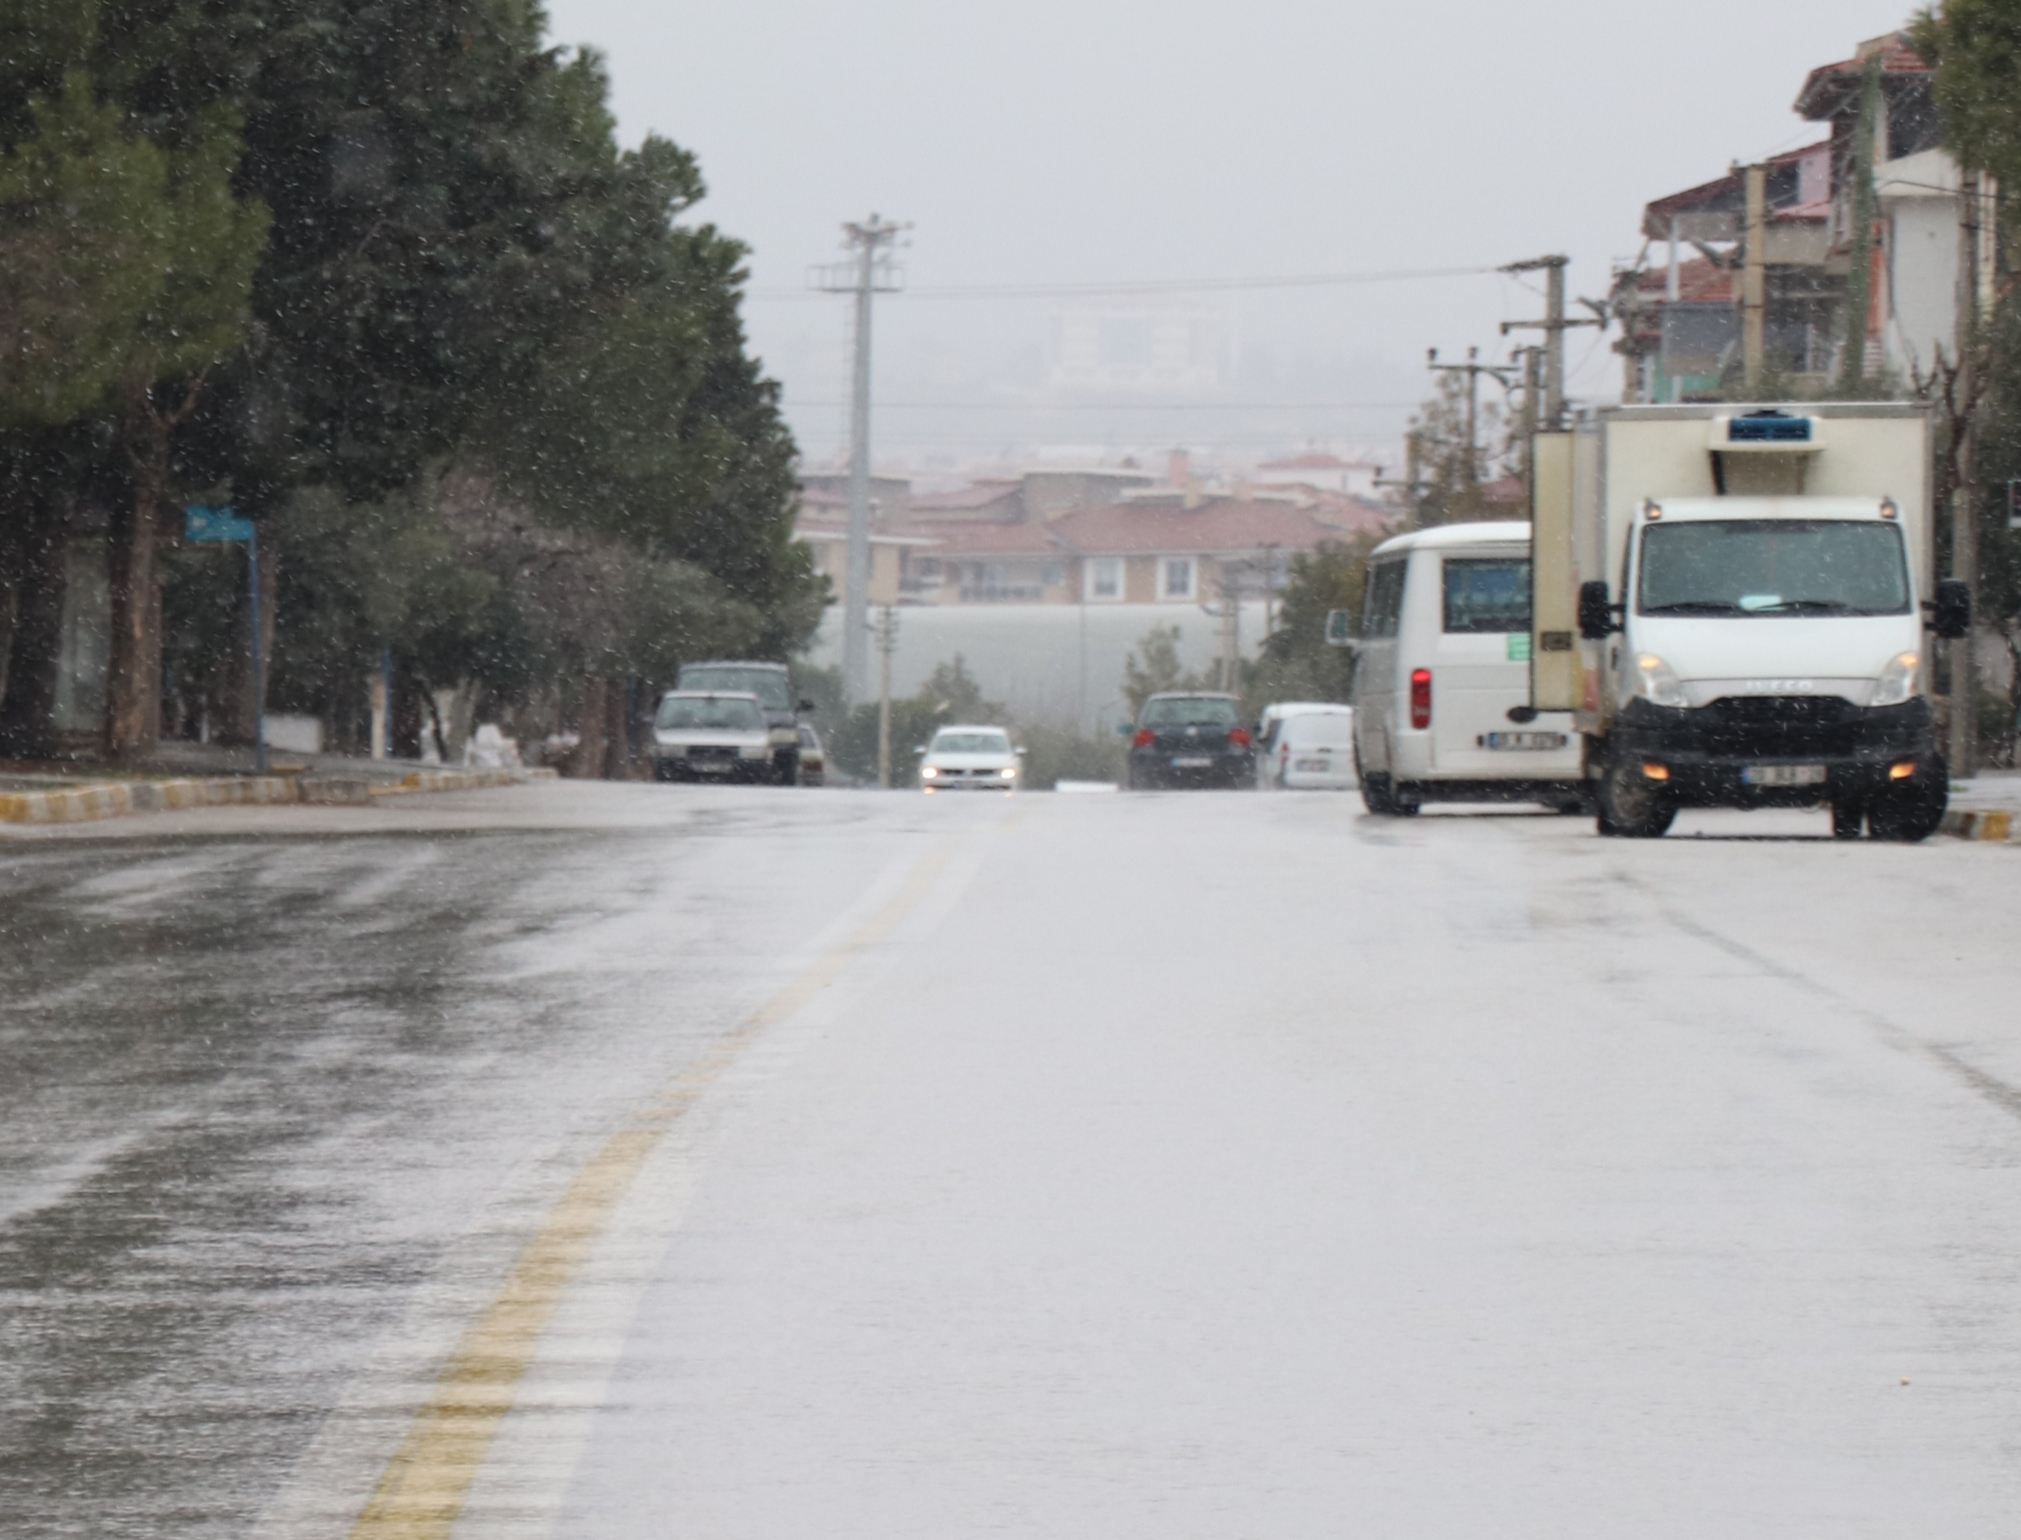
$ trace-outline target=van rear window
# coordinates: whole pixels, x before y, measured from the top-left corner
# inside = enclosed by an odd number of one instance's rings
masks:
[[[1527,632],[1531,625],[1531,564],[1527,558],[1449,558],[1443,562],[1443,630],[1448,633],[1504,633]]]

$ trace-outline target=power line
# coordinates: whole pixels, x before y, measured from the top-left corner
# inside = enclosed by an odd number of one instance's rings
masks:
[[[1328,287],[1432,279],[1487,276],[1499,271],[1492,266],[1472,266],[1339,274],[1286,275],[1245,278],[1171,279],[1061,283],[934,285],[906,289],[905,296],[912,299],[975,300],[1241,292]],[[805,300],[819,297],[803,290],[755,289],[746,292],[747,299],[770,301]]]

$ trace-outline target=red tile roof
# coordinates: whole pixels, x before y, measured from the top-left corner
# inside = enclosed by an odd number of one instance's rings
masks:
[[[1258,470],[1323,469],[1361,469],[1372,468],[1372,462],[1346,460],[1330,453],[1314,452],[1261,463]]]
[[[1734,273],[1703,258],[1695,258],[1679,263],[1679,299],[1686,303],[1733,303],[1736,294]],[[1661,297],[1667,289],[1667,267],[1643,270],[1637,278],[1638,287],[1643,294]]]
[[[1251,552],[1267,546],[1304,550],[1362,529],[1378,529],[1390,516],[1371,505],[1343,497],[1335,506],[1303,508],[1276,501],[1212,498],[1192,510],[1173,503],[1140,500],[1067,514],[1050,526],[1066,548],[1090,554]]]
[[[931,539],[937,544],[930,554],[957,559],[967,555],[1000,554],[1058,554],[1060,549],[1049,533],[1049,526],[1037,523],[1008,523],[965,519],[955,520],[915,520],[913,532]]]
[[[1642,232],[1651,239],[1664,239],[1669,216],[1703,210],[1740,214],[1744,206],[1744,178],[1738,169],[1723,177],[1697,185],[1645,204]],[[1829,210],[1828,202],[1822,205],[1789,206],[1767,210],[1770,220],[1820,218]],[[1798,163],[1831,143],[1827,140],[1770,156],[1764,164],[1777,167]]]
[[[1861,79],[1870,59],[1878,55],[1884,75],[1930,75],[1931,67],[1910,45],[1905,34],[1895,33],[1862,45],[1856,57],[1819,67],[1809,73],[1794,104],[1794,111],[1812,121],[1833,118],[1856,103]]]
[[[1021,484],[1018,480],[982,480],[967,486],[945,491],[918,493],[913,494],[911,505],[914,515],[940,510],[971,509],[985,507],[1016,493]]]

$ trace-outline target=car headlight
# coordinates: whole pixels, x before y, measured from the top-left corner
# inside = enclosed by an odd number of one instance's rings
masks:
[[[938,768],[930,765],[921,767],[920,775],[924,779],[933,779],[938,777],[940,773]]]
[[[1886,706],[1904,703],[1916,693],[1919,681],[1920,656],[1915,652],[1904,652],[1891,659],[1879,676],[1871,704],[1875,706]]]
[[[999,772],[1000,777],[1005,778],[1014,778],[1017,773],[1016,766],[1002,767]]]
[[[1688,707],[1690,702],[1682,683],[1668,664],[1657,655],[1642,652],[1635,659],[1637,675],[1636,694],[1658,706],[1674,708]]]

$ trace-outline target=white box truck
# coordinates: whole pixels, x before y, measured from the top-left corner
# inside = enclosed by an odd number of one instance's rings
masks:
[[[1933,579],[1930,420],[1917,403],[1818,404],[1625,406],[1599,409],[1570,432],[1539,435],[1535,443],[1532,708],[1573,711],[1603,835],[1661,836],[1681,806],[1829,806],[1836,835],[1915,840],[1937,830],[1948,788],[1928,694],[1929,630],[1942,639],[1966,633],[1970,598],[1963,582]]]

